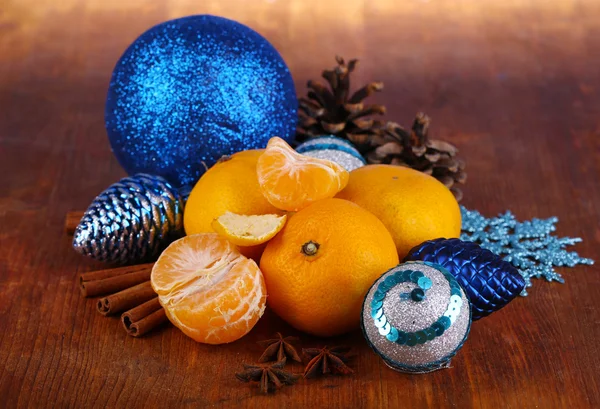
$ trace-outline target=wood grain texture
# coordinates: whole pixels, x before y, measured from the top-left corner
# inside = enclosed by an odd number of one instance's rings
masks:
[[[598,266],[563,269],[566,285],[536,282],[528,297],[518,299],[501,312],[474,324],[469,341],[453,361],[453,369],[413,377],[391,371],[371,352],[358,333],[327,341],[298,334],[269,311],[249,335],[234,344],[217,347],[197,344],[171,326],[137,340],[125,335],[118,320],[99,316],[93,300],[82,299],[77,288],[77,273],[102,268],[70,251],[70,239],[62,232],[66,211],[85,208],[95,195],[124,174],[110,151],[103,123],[103,107],[111,70],[125,47],[147,28],[166,19],[197,13],[219,14],[243,22],[267,37],[287,60],[301,94],[308,79],[318,77],[322,68],[334,66],[333,55],[362,58],[354,83],[383,80],[386,90],[374,98],[388,107],[388,118],[408,126],[416,111],[423,110],[433,118],[432,133],[458,145],[467,161],[469,177],[463,204],[491,216],[510,208],[520,218],[559,216],[558,234],[584,238],[576,251],[599,260],[600,232],[600,2],[593,0],[473,0],[351,1],[347,0],[233,1],[4,0],[0,9],[0,395],[0,407],[120,408],[124,407],[367,408],[429,407],[492,408],[600,408],[600,279]],[[277,332],[301,336],[305,348],[343,342],[356,348],[355,376],[320,379],[285,388],[276,395],[264,397],[235,379],[234,372],[261,354],[256,342]]]

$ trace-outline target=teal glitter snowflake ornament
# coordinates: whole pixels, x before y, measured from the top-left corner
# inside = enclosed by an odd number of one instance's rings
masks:
[[[580,257],[577,253],[567,251],[566,247],[581,242],[582,238],[559,237],[551,235],[556,229],[555,225],[558,221],[557,217],[542,219],[535,218],[529,221],[519,222],[510,211],[493,218],[486,218],[478,212],[461,206],[462,220],[462,229],[461,240],[474,242],[500,256],[515,266],[524,277],[526,285],[521,295],[527,296],[527,287],[531,287],[531,278],[538,278],[542,277],[549,281],[557,281],[564,284],[562,276],[554,270],[554,267],[572,267],[579,264],[591,265],[595,262],[591,259]]]

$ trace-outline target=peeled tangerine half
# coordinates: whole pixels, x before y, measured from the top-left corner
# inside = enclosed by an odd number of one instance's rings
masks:
[[[210,344],[221,344],[235,341],[249,332],[264,313],[266,298],[266,289],[263,275],[255,262],[243,256],[235,245],[231,244],[227,239],[215,233],[203,233],[184,237],[172,243],[161,255],[153,267],[151,278],[151,283],[170,321],[184,333],[198,342]]]
[[[239,246],[253,246],[265,243],[274,237],[283,227],[286,221],[286,215],[281,216],[272,214],[262,215],[241,215],[230,212],[227,212],[212,222],[213,229],[222,236],[228,239],[230,242]]]
[[[333,197],[348,184],[349,174],[342,166],[334,162],[302,155],[296,152],[282,139],[278,137],[272,137],[269,141],[265,152],[259,157],[257,165],[257,175],[261,190],[266,199],[274,206],[280,209],[291,211],[297,211],[319,200]]]

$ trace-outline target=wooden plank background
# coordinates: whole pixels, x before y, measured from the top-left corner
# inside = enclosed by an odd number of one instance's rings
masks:
[[[464,348],[453,361],[453,369],[413,377],[391,371],[368,348],[358,332],[328,341],[301,335],[304,347],[344,342],[356,348],[355,376],[326,378],[287,387],[274,396],[264,396],[233,378],[241,363],[253,361],[261,351],[254,343],[277,331],[296,333],[269,311],[250,334],[239,342],[218,347],[196,344],[171,326],[142,339],[126,337],[117,319],[105,319],[94,311],[93,301],[80,298],[76,285],[76,273],[101,267],[74,254],[61,228],[66,210],[85,208],[96,194],[124,175],[110,151],[103,123],[103,105],[112,68],[125,47],[147,28],[165,20],[191,14],[211,13],[235,19],[257,30],[273,43],[288,63],[300,94],[305,92],[305,82],[334,64],[334,54],[362,59],[354,84],[382,79],[386,90],[374,100],[388,106],[388,117],[407,126],[419,109],[433,116],[432,133],[458,145],[468,165],[469,179],[463,204],[491,216],[510,208],[521,219],[559,215],[558,234],[584,238],[576,248],[582,255],[599,259],[600,229],[600,2],[593,0],[414,0],[398,1],[300,0],[286,1],[2,0],[0,12],[0,407],[63,407],[78,408],[162,407],[389,408],[409,407],[510,408],[600,408],[600,283],[598,266],[562,270],[567,284],[536,282],[528,297],[517,299],[503,311],[476,323]]]

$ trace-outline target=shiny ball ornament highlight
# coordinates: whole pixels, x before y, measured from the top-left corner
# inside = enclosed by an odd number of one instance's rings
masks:
[[[335,136],[330,135],[312,138],[296,147],[297,152],[307,156],[329,160],[337,163],[345,168],[349,172],[367,164],[364,158],[351,142]]]
[[[112,149],[119,162],[129,174],[148,173],[164,177],[175,186],[191,185],[222,156],[247,149],[264,148],[269,138],[276,135],[288,141],[293,139],[297,118],[297,101],[293,81],[288,68],[276,49],[258,33],[235,21],[208,15],[196,15],[168,21],[151,28],[134,41],[116,64],[109,87],[105,111],[106,128]]]
[[[394,370],[409,373],[426,373],[448,367],[451,359],[466,341],[471,326],[471,311],[469,302],[461,286],[447,270],[437,264],[422,262],[407,262],[399,265],[389,270],[376,281],[369,290],[363,304],[361,322],[364,335],[372,349]]]

